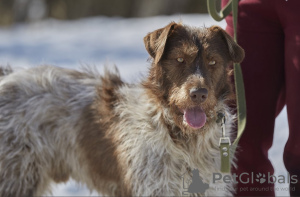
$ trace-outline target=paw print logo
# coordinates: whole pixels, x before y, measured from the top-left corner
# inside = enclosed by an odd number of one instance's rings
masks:
[[[258,173],[260,174],[256,174],[256,178],[257,177],[255,180],[260,183],[263,184],[265,182],[266,182],[265,174]]]

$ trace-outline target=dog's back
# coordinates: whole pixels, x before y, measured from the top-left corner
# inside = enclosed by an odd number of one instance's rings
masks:
[[[95,86],[99,82],[100,78],[94,74],[47,66],[12,72],[4,68],[0,70],[1,77],[0,82],[0,196],[4,197],[9,196],[25,196],[40,195],[48,188],[48,181],[53,180],[58,182],[67,180],[71,174],[71,169],[75,169],[79,170],[81,168],[78,162],[74,161],[74,157],[78,150],[75,144],[75,134],[78,130],[76,123],[80,123],[83,109],[89,106],[93,101],[96,91]]]

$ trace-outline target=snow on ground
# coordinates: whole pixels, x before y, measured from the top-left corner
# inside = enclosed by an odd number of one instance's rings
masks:
[[[149,64],[147,61],[148,55],[144,47],[143,38],[147,33],[164,26],[173,21],[177,22],[182,21],[186,24],[201,27],[205,26],[218,25],[224,28],[226,26],[225,22],[216,22],[207,15],[175,15],[171,16],[160,16],[147,18],[131,19],[99,17],[84,19],[73,21],[66,21],[48,20],[32,24],[21,24],[8,28],[0,28],[0,64],[5,65],[9,64],[15,67],[24,67],[37,66],[43,64],[49,64],[64,67],[75,68],[81,65],[95,65],[102,68],[105,65],[117,65],[123,78],[129,82],[134,82],[141,78],[147,71]],[[274,141],[274,145],[269,152],[269,156],[275,168],[275,175],[286,175],[287,173],[282,160],[283,148],[288,136],[288,129],[286,109],[277,117],[276,124]],[[98,193],[91,193],[83,186],[79,186],[72,180],[65,184],[53,185],[53,196],[94,196]],[[275,194],[279,196],[287,196],[288,192],[284,191],[289,185],[277,184],[279,190]]]

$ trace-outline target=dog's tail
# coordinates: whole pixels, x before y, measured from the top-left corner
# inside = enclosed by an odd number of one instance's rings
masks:
[[[108,103],[112,104],[116,101],[118,96],[117,96],[116,92],[119,88],[120,87],[124,85],[124,82],[121,80],[119,72],[117,68],[115,67],[114,66],[114,70],[108,69],[106,66],[105,70],[105,74],[102,76],[101,77],[102,84],[101,85],[101,89],[98,89],[102,92],[98,94],[100,95],[98,96],[102,97],[102,100]]]
[[[121,79],[118,71],[116,67],[115,67],[114,71],[110,71],[113,69],[107,69],[107,67],[106,66],[105,73],[105,74],[101,76],[101,84],[98,88],[98,96],[96,100],[97,111],[101,112],[99,113],[101,114],[105,114],[105,117],[102,117],[101,121],[104,123],[109,122],[110,120],[114,115],[113,113],[115,105],[117,104],[120,98],[120,96],[118,92],[119,88],[125,85],[125,84]]]
[[[6,76],[12,73],[13,72],[13,68],[12,70],[11,66],[7,65],[9,66],[4,66],[0,65],[0,80],[5,76]]]

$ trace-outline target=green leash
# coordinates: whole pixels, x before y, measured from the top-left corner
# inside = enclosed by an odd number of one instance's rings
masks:
[[[225,115],[222,119],[222,136],[220,139],[221,167],[221,172],[226,173],[230,173],[230,167],[231,169],[230,160],[230,154],[234,155],[236,147],[242,135],[246,125],[246,103],[243,78],[240,64],[234,63],[234,73],[236,93],[237,107],[238,129],[237,133],[237,137],[231,147],[230,138],[226,137],[225,128]],[[237,28],[238,6],[238,0],[230,0],[226,6],[222,10],[218,12],[216,9],[216,0],[207,0],[207,4],[209,13],[216,21],[220,21],[224,19],[232,11],[234,31],[234,41],[237,42]]]

